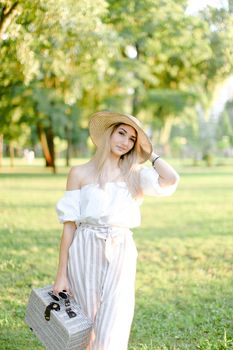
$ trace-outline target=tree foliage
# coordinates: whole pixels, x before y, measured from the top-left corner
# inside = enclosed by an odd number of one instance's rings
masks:
[[[20,141],[23,127],[27,135],[32,135],[30,142],[41,142],[47,165],[55,167],[54,136],[68,140],[67,163],[72,145],[83,142],[89,114],[98,109],[113,109],[136,114],[147,123],[161,130],[161,141],[167,146],[172,125],[184,115],[187,108],[194,105],[198,101],[204,105],[211,95],[215,85],[232,73],[233,61],[232,48],[233,20],[232,15],[225,10],[208,8],[200,14],[194,16],[186,13],[186,0],[169,0],[165,1],[137,0],[122,1],[110,0],[85,1],[77,0],[36,0],[32,2],[28,0],[8,0],[0,2],[0,53],[1,57],[0,80],[0,131],[4,136],[5,142]]]

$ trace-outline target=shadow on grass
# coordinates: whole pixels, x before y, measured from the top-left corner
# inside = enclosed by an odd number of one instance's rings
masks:
[[[9,178],[13,179],[24,178],[42,178],[40,177],[46,178],[50,178],[54,177],[55,178],[59,177],[63,177],[67,175],[67,172],[54,174],[52,173],[38,172],[34,173],[24,172],[26,173],[21,172],[19,173],[0,173],[0,178],[5,179],[9,179]]]
[[[33,206],[33,210],[40,209],[44,209],[48,208],[51,209],[51,203],[47,204],[44,203],[40,204],[34,202],[32,198],[32,202],[25,204],[27,203],[22,202],[18,204],[14,204],[10,203],[11,204],[4,203],[4,209],[10,209],[23,208],[21,209],[27,208],[31,210]],[[56,202],[54,205],[54,209],[55,211],[55,206]],[[51,192],[53,192],[52,190]]]
[[[205,227],[201,221],[198,222],[194,220],[187,222],[183,225],[178,226],[178,224],[173,225],[171,224],[167,224],[166,227],[162,227],[157,228],[153,227],[148,227],[141,229],[133,229],[135,236],[139,239],[143,240],[143,242],[148,243],[148,241],[159,239],[164,239],[175,238],[184,240],[186,237],[187,239],[194,238],[200,238],[205,239],[213,237],[228,237],[226,236],[232,237],[232,218],[224,218],[224,219],[212,221],[211,225],[205,224]],[[222,228],[223,225],[225,227],[223,232]]]
[[[230,176],[233,174],[232,168],[230,169],[228,169],[226,168],[227,171],[219,171],[215,169],[214,169],[215,171],[208,170],[208,171],[197,170],[197,171],[194,170],[193,172],[189,170],[188,172],[183,172],[181,171],[179,175],[180,175],[181,179],[183,178],[181,177],[193,177],[194,175],[199,177],[200,176],[208,177],[225,176],[229,177]]]
[[[39,342],[26,325],[23,324],[23,321],[20,321],[17,327],[12,327],[8,326],[3,329],[1,329],[0,348],[0,349],[5,350],[44,350],[44,348]]]

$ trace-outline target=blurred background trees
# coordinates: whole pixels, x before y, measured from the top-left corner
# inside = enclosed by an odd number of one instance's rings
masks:
[[[94,111],[106,109],[130,113],[139,117],[146,125],[156,148],[163,154],[181,157],[191,156],[195,159],[203,158],[209,161],[214,153],[230,156],[233,145],[233,116],[232,97],[233,83],[231,79],[233,67],[233,18],[231,4],[227,7],[218,9],[210,7],[196,14],[190,14],[187,9],[187,1],[183,0],[152,1],[148,0],[130,0],[126,2],[121,0],[88,0],[84,2],[79,0],[53,0],[17,1],[0,1],[0,159],[2,154],[11,156],[12,162],[15,154],[20,156],[25,148],[33,149],[38,157],[43,155],[46,165],[56,170],[55,163],[56,156],[63,156],[68,166],[70,157],[85,156],[90,152],[88,140],[88,118]]]

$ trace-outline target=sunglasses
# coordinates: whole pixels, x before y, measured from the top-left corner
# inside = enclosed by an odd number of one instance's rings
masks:
[[[61,298],[64,300],[68,299],[68,292],[67,294],[66,290],[62,290],[64,291],[58,293],[58,294],[60,297],[60,298],[53,293],[52,291],[47,293],[52,297],[53,300],[57,301],[57,302],[61,300]]]
[[[52,297],[52,299],[58,302],[62,299],[64,300],[65,308],[66,313],[68,314],[69,318],[72,318],[77,316],[77,314],[72,310],[70,301],[67,293],[66,290],[62,290],[64,291],[58,293],[59,297],[54,294],[53,293],[52,291],[47,293]],[[55,302],[54,304],[56,304]]]

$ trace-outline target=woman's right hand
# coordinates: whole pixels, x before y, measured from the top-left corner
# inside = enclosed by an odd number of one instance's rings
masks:
[[[58,297],[59,292],[63,292],[61,291],[66,290],[67,293],[71,296],[72,294],[70,290],[69,284],[68,282],[68,278],[66,277],[57,277],[53,286],[53,294],[57,295]]]

